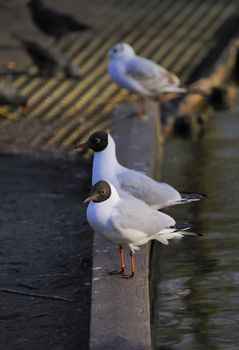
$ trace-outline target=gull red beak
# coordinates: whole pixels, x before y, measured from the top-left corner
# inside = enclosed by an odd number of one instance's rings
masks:
[[[80,153],[85,153],[87,151],[88,147],[88,142],[84,142],[86,143],[81,143],[74,146],[74,149]]]
[[[85,205],[87,203],[88,203],[93,200],[97,198],[98,196],[98,194],[93,194],[89,196],[84,200]]]

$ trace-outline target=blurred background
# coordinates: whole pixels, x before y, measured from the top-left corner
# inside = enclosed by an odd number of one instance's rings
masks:
[[[120,109],[119,104],[134,105],[137,98],[111,82],[107,74],[107,50],[117,42],[124,41],[132,45],[137,53],[151,59],[177,74],[184,84],[189,84],[208,74],[232,37],[238,34],[238,1],[230,0],[147,0],[90,0],[45,0],[44,4],[51,9],[74,17],[78,24],[72,25],[62,33],[57,33],[53,20],[48,27],[34,19],[33,13],[26,0],[0,0],[0,198],[0,257],[1,286],[74,298],[76,305],[1,293],[1,325],[0,341],[2,350],[29,349],[88,349],[92,238],[85,223],[85,209],[80,203],[90,187],[90,163],[87,159],[75,157],[73,146],[97,129],[109,130],[111,124],[112,110]],[[158,167],[158,176],[182,191],[203,192],[209,197],[204,201],[168,210],[175,219],[196,223],[196,228],[205,235],[201,239],[176,242],[165,247],[154,244],[151,265],[152,327],[154,349],[203,350],[207,349],[238,350],[238,254],[237,174],[238,170],[238,106],[231,111],[218,112],[210,121],[200,139],[170,139],[165,145],[163,158]]]
[[[0,71],[5,72],[7,66],[16,71],[24,71],[28,74],[3,75],[2,80],[11,83],[27,101],[28,113],[24,115],[15,108],[1,108],[0,132],[1,148],[13,152],[34,150],[35,153],[40,151],[72,153],[72,147],[80,139],[99,127],[103,129],[110,127],[110,118],[113,108],[123,101],[135,100],[135,96],[131,95],[111,82],[107,74],[107,62],[106,53],[116,42],[124,41],[132,45],[137,53],[154,60],[179,76],[183,83],[190,83],[207,73],[232,36],[237,31],[238,17],[238,1],[221,0],[216,2],[199,0],[190,1],[182,0],[174,1],[169,0],[131,1],[127,0],[117,1],[92,0],[90,7],[86,1],[70,0],[66,2],[50,0],[46,2],[47,6],[55,11],[66,13],[72,16],[81,23],[87,25],[89,29],[66,33],[61,39],[55,40],[53,35],[46,34],[33,20],[30,9],[23,0],[11,0],[7,2],[1,1],[1,46]],[[39,75],[39,71],[20,39],[29,39],[51,50],[59,50],[58,55],[69,63],[75,65],[72,69],[76,74],[67,74],[62,66],[50,76],[43,70]]]

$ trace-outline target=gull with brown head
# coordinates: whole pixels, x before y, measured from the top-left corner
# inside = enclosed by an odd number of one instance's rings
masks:
[[[143,202],[132,196],[121,197],[114,186],[110,183],[105,181],[98,181],[93,187],[90,196],[86,198],[85,203],[90,202],[87,209],[87,218],[90,225],[96,233],[101,234],[109,240],[119,245],[120,255],[120,269],[112,272],[123,274],[123,277],[130,278],[134,276],[135,272],[134,255],[140,246],[144,245],[152,240],[156,240],[167,246],[169,240],[176,238],[180,238],[186,235],[198,235],[188,231],[191,227],[187,224],[177,225],[173,218],[165,214],[151,208]],[[130,249],[131,265],[131,270],[130,274],[125,274],[125,266],[123,245],[127,245]]]

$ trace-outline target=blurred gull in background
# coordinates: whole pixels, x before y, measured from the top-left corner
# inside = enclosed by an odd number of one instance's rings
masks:
[[[143,98],[148,97],[159,100],[161,95],[167,93],[187,93],[187,89],[180,86],[180,81],[178,77],[153,61],[142,57],[135,54],[134,50],[128,43],[118,43],[107,52],[110,59],[108,66],[108,72],[111,78],[117,85],[141,96],[141,107],[140,114],[144,114]]]

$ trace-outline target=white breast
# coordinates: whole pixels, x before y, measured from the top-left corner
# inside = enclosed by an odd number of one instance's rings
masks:
[[[107,201],[99,203],[90,202],[87,209],[87,219],[90,225],[93,229],[93,230],[97,232],[101,232],[105,230],[106,229],[112,213],[113,208],[111,206],[107,205]]]
[[[94,156],[92,174],[92,185],[96,184],[98,181],[103,180],[111,183],[116,187],[114,188],[119,189],[119,185],[118,180],[116,175],[121,172],[124,171],[124,167],[121,166],[118,162],[116,156],[115,148],[115,144],[113,139],[109,134],[108,137],[108,144],[106,148],[102,151],[100,152],[95,152]]]

